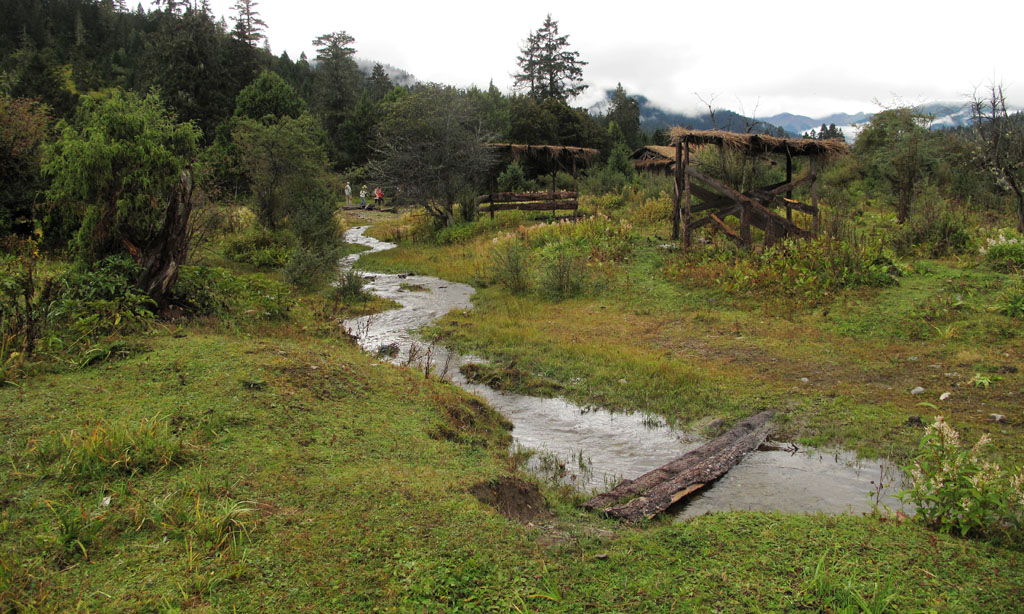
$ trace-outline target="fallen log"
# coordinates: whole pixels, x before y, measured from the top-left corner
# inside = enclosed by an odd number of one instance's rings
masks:
[[[630,521],[653,517],[688,495],[719,478],[735,465],[748,452],[757,448],[767,436],[770,429],[769,421],[774,412],[764,411],[739,422],[723,435],[657,469],[651,471],[633,480],[624,480],[610,491],[597,496],[583,504],[588,509],[600,509],[606,514]],[[625,503],[615,504],[630,497],[636,497]]]

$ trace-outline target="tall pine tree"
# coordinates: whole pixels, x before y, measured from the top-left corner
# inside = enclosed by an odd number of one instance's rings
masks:
[[[587,63],[579,59],[579,52],[570,50],[567,36],[559,35],[557,22],[548,14],[541,28],[531,33],[517,58],[520,72],[514,75],[514,85],[538,101],[553,98],[564,101],[574,98],[584,91],[587,86],[582,83],[582,69]]]

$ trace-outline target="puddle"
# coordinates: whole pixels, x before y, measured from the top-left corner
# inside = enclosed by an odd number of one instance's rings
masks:
[[[587,491],[609,488],[622,478],[635,478],[701,445],[706,441],[691,433],[668,428],[660,419],[639,413],[615,413],[599,408],[584,408],[559,398],[542,398],[499,391],[467,381],[458,368],[466,362],[485,362],[473,356],[461,356],[441,347],[428,345],[411,333],[453,310],[472,308],[473,287],[428,276],[364,273],[366,290],[402,305],[399,309],[345,321],[345,325],[367,352],[377,353],[382,346],[396,345],[399,351],[387,359],[400,364],[423,365],[427,359],[433,371],[483,399],[513,422],[514,445],[539,451],[534,463],[557,463],[559,472],[564,468],[564,479]],[[694,497],[676,512],[680,520],[708,512],[734,510],[775,510],[787,512],[859,513],[872,510],[868,493],[875,489],[871,481],[879,479],[879,461],[857,461],[848,453],[761,451],[751,453],[721,479]],[[369,247],[368,253],[392,249],[395,245],[364,236],[365,226],[347,230],[344,240]],[[883,463],[884,483],[896,482],[903,476],[896,467]],[[900,502],[890,495],[881,499],[884,504],[899,510]],[[343,260],[343,266],[351,266],[361,254],[352,254]],[[900,485],[896,484],[885,492],[894,494]]]

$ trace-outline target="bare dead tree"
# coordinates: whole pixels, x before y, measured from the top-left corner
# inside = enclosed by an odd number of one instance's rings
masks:
[[[1000,189],[1013,195],[1015,199],[1018,232],[1024,233],[1024,114],[1017,112],[1012,114],[1008,111],[1002,84],[993,83],[984,97],[975,91],[970,104],[978,159]]]

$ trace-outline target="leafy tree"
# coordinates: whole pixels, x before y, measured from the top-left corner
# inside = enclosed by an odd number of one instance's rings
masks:
[[[46,107],[32,100],[12,98],[0,92],[0,184],[4,185],[0,193],[0,235],[11,233],[27,236],[34,230],[32,208],[36,193],[42,187],[40,174],[41,146],[45,138],[49,119]]]
[[[1018,112],[1012,114],[1008,112],[1002,86],[994,84],[989,89],[989,95],[983,98],[976,94],[971,103],[973,122],[973,134],[976,145],[977,158],[981,165],[990,175],[999,189],[1012,194],[1015,200],[1018,232],[1024,233],[1024,113]]]
[[[487,135],[480,132],[479,114],[466,94],[451,87],[433,84],[416,87],[410,94],[386,106],[375,142],[375,159],[371,161],[371,171],[385,182],[400,187],[406,197],[420,204],[440,224],[451,225],[455,222],[454,203],[471,198],[481,190],[481,183],[493,165],[493,153],[485,144]]]
[[[189,217],[191,212],[193,186],[188,166],[197,153],[201,133],[192,123],[178,123],[154,92],[143,98],[131,92],[113,90],[87,95],[82,101],[72,123],[63,121],[57,127],[58,139],[45,147],[43,171],[52,181],[46,196],[57,204],[56,214],[63,223],[49,223],[56,231],[75,229],[72,243],[73,253],[79,262],[90,265],[109,255],[128,252],[144,267],[137,284],[162,306],[187,254]]]
[[[244,170],[251,184],[257,217],[262,226],[272,230],[277,229],[287,217],[291,199],[300,193],[302,175],[321,174],[326,163],[322,132],[316,120],[307,113],[295,118],[286,115],[273,122],[267,122],[244,118],[237,122],[233,135],[239,158],[239,166]]]
[[[582,83],[582,71],[587,62],[579,60],[579,53],[568,49],[568,36],[559,35],[557,22],[548,14],[541,28],[530,34],[517,59],[520,72],[513,75],[515,86],[533,98],[541,101],[551,97],[563,101],[574,98],[584,91],[587,86]]]
[[[882,179],[897,196],[898,222],[903,223],[908,219],[913,198],[920,185],[927,177],[934,164],[935,142],[928,128],[932,118],[915,107],[897,107],[875,114],[858,136],[855,146],[855,151],[865,164],[869,178]]]
[[[280,75],[269,71],[265,71],[241,91],[236,98],[234,115],[238,117],[256,120],[261,120],[266,116],[272,116],[275,121],[283,117],[297,118],[305,109],[305,104],[293,87],[286,83]]]
[[[260,42],[266,38],[263,32],[267,24],[260,18],[260,14],[256,9],[259,3],[255,0],[236,0],[232,8],[236,11],[235,26],[232,35],[251,47],[258,47]]]
[[[324,134],[317,120],[306,112],[295,118],[285,115],[275,122],[244,119],[238,121],[233,134],[241,166],[247,174],[253,191],[258,219],[267,228],[273,230],[287,225],[299,242],[284,272],[291,282],[303,286],[314,286],[333,270],[332,263],[338,252],[338,227],[333,218],[334,206],[326,175],[327,159]]]

